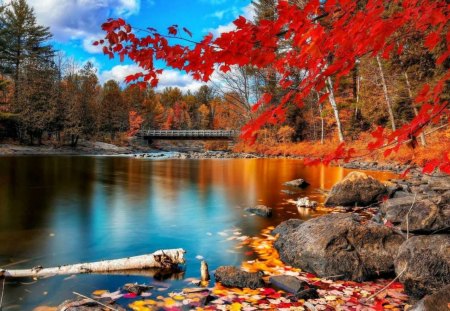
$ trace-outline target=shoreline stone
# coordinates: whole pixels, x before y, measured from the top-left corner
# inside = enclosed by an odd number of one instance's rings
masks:
[[[232,266],[220,266],[215,272],[214,276],[216,281],[227,287],[248,288],[255,289],[264,287],[265,283],[262,278],[263,273],[257,272],[252,273],[244,271]]]
[[[330,214],[306,221],[296,227],[282,231],[274,246],[278,251],[283,262],[323,277],[335,276],[339,279],[345,279],[359,281],[364,281],[377,277],[394,273],[394,259],[400,246],[404,240],[402,236],[396,233],[390,228],[370,221],[365,223],[358,214]],[[288,225],[284,225],[287,229]]]
[[[427,295],[432,294],[450,283],[450,235],[446,234],[437,234],[435,235],[429,235],[413,236],[400,246],[398,254],[395,260],[395,268],[397,275],[401,274],[399,280],[404,284],[406,293],[414,298],[419,299]]]
[[[355,171],[349,174],[340,182],[334,185],[329,194],[325,202],[325,206],[350,206],[352,207],[356,205],[361,206],[365,206],[370,205],[378,201],[383,195],[387,194],[387,190],[386,186],[374,178],[364,173]]]

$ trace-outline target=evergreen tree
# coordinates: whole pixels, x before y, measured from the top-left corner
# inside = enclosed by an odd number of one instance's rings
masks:
[[[46,43],[52,36],[48,28],[37,24],[35,15],[33,9],[27,4],[26,0],[12,0],[10,4],[4,9],[0,16],[0,62],[2,65],[1,71],[5,73],[11,74],[15,85],[15,100],[17,101],[19,93],[22,87],[23,68],[29,61],[47,61],[53,57],[53,48]]]

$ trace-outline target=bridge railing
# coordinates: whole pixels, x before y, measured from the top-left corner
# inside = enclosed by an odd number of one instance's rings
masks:
[[[240,132],[235,130],[149,130],[141,131],[141,135],[151,137],[233,137],[238,136]]]

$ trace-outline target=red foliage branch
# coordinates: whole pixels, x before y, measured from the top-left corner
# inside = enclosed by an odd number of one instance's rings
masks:
[[[216,38],[209,34],[191,47],[172,43],[169,38],[179,36],[178,25],[170,26],[167,35],[162,35],[152,28],[148,28],[148,35],[138,38],[131,27],[122,19],[110,19],[101,26],[106,33],[105,39],[93,44],[102,44],[104,53],[112,57],[117,54],[122,61],[126,56],[142,68],[142,72],[127,77],[126,81],[136,83],[141,86],[156,86],[163,70],[155,67],[155,60],[160,60],[170,67],[185,71],[198,80],[207,82],[216,68],[225,72],[233,65],[249,65],[259,68],[272,67],[281,78],[280,86],[286,89],[286,94],[276,106],[263,104],[270,100],[270,95],[265,95],[258,105],[267,106],[265,111],[243,128],[242,138],[254,139],[256,131],[267,123],[276,123],[284,120],[285,105],[289,101],[301,106],[311,91],[324,91],[326,78],[333,76],[338,84],[339,78],[350,73],[358,59],[364,56],[381,56],[388,59],[394,55],[403,53],[405,42],[414,35],[423,34],[425,47],[435,52],[437,46],[446,46],[437,58],[436,65],[441,65],[450,56],[449,5],[446,0],[368,0],[364,6],[360,1],[346,0],[327,0],[324,4],[317,0],[310,0],[302,9],[285,1],[279,1],[276,21],[261,20],[257,25],[241,16],[233,22],[237,29],[222,34]],[[395,146],[385,151],[386,155],[398,149],[401,144],[418,136],[425,126],[449,117],[448,103],[440,99],[450,76],[449,70],[434,87],[425,86],[415,100],[424,104],[421,111],[410,123],[388,135],[378,128],[373,134],[377,141],[368,145],[369,151],[395,142]],[[327,162],[348,157],[353,152],[342,145],[323,161]],[[435,167],[447,170],[450,164],[446,154]],[[300,72],[306,73],[304,79],[294,86],[291,78]],[[280,43],[290,41],[290,48],[279,54]],[[184,34],[192,35],[189,30],[183,28]]]

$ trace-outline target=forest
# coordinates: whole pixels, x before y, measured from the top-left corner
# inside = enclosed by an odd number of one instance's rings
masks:
[[[262,66],[253,60],[242,65],[233,64],[223,66],[214,75],[213,79],[196,91],[183,94],[176,86],[157,91],[141,82],[126,85],[121,81],[108,81],[101,85],[93,63],[78,64],[73,58],[58,51],[49,44],[52,35],[47,27],[37,23],[33,10],[25,0],[15,0],[1,9],[0,26],[0,91],[0,137],[4,140],[14,140],[27,144],[47,144],[76,146],[79,139],[98,140],[123,144],[141,128],[150,129],[240,129],[246,124],[259,123],[250,140],[244,140],[236,146],[236,150],[272,154],[324,155],[343,142],[355,147],[365,146],[375,137],[372,133],[380,126],[394,132],[417,117],[424,103],[413,100],[422,90],[423,85],[434,85],[443,79],[450,66],[449,57],[440,57],[447,49],[445,41],[431,40],[427,31],[410,34],[402,43],[376,55],[361,55],[346,75],[328,77],[323,88],[314,89],[302,98],[301,105],[295,100],[290,91],[307,79],[304,72],[296,67],[283,75],[275,66],[266,63]],[[448,118],[444,115],[431,125],[427,124],[421,133],[406,143],[395,156],[404,161],[417,161],[423,164],[425,160],[439,156],[449,143]],[[275,0],[262,0],[253,3],[255,14],[251,25],[261,27],[278,18],[280,8]],[[286,57],[296,47],[292,39],[282,39],[277,45],[273,57]],[[283,105],[282,117],[276,116],[274,122],[258,123],[261,118],[267,118],[267,107],[274,110],[278,105]],[[113,53],[105,45],[104,50],[111,58],[116,51],[122,59],[126,53],[116,48]],[[106,41],[112,45],[119,43],[111,41],[113,30],[108,30],[105,22],[104,28],[107,32]],[[448,100],[448,80],[440,99]],[[169,34],[181,37],[176,27],[169,28]],[[396,8],[386,8],[383,14],[395,14]],[[125,81],[132,82],[143,76],[138,74]],[[304,3],[297,0],[296,7],[302,11]],[[147,78],[151,86],[156,86],[153,80]],[[184,35],[190,35],[189,30],[185,29]],[[389,56],[393,49],[399,52]],[[429,140],[440,143],[426,144]],[[123,25],[112,27],[116,31]],[[92,42],[96,45],[106,42]]]

